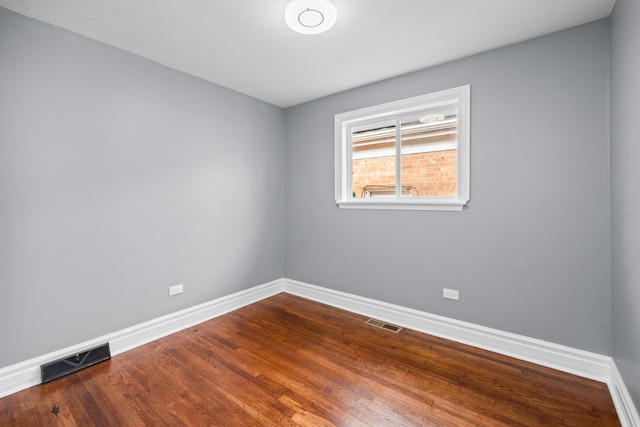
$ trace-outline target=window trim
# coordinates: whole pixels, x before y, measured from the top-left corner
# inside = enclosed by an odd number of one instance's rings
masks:
[[[469,200],[470,178],[470,84],[402,100],[364,108],[335,115],[335,200],[338,207],[349,209],[393,209],[418,210],[461,211]],[[352,155],[350,129],[355,126],[361,126],[367,122],[388,119],[396,119],[412,112],[454,104],[458,104],[457,145],[457,197],[423,197],[419,198],[395,197],[383,200],[374,198],[352,198],[351,181]]]

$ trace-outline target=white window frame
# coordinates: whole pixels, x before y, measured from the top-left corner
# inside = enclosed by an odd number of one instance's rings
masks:
[[[393,209],[418,210],[461,211],[469,200],[470,178],[470,84],[459,87],[343,113],[335,115],[335,202],[340,208],[355,209]],[[414,197],[398,196],[379,198],[353,198],[352,193],[352,158],[351,129],[369,122],[381,120],[398,120],[410,113],[451,105],[457,105],[457,195],[453,197]],[[396,148],[396,163],[400,163],[400,149]],[[397,175],[397,187],[400,179]],[[397,140],[395,145],[401,144]]]

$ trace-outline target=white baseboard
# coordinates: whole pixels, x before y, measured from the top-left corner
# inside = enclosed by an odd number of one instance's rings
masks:
[[[41,375],[40,366],[51,361],[66,357],[96,346],[109,342],[112,356],[125,352],[139,346],[237,309],[282,292],[282,279],[271,282],[248,289],[164,316],[112,333],[40,356],[0,369],[0,398],[41,383]]]
[[[634,404],[632,399],[619,371],[616,364],[612,360],[611,369],[611,381],[608,383],[610,392],[615,405],[620,420],[623,427],[640,427],[640,416],[637,409]]]
[[[349,311],[443,338],[495,352],[608,384],[622,427],[640,427],[640,419],[637,411],[612,357],[602,355],[477,325],[375,300],[288,279],[280,279],[137,325],[132,327],[0,369],[0,398],[40,383],[40,365],[65,357],[109,341],[112,355],[116,355],[152,341],[282,292],[286,292]]]

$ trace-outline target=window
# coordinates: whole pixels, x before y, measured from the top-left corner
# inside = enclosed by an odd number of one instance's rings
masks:
[[[470,173],[470,85],[335,115],[335,154],[336,182],[335,195],[337,205],[342,208],[435,210],[460,211],[469,199]]]

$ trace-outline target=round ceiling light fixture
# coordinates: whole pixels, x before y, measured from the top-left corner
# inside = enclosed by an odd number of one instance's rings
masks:
[[[285,9],[285,20],[288,26],[295,31],[304,34],[318,34],[329,30],[335,23],[337,19],[337,11],[333,3],[329,0],[291,0]]]

